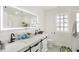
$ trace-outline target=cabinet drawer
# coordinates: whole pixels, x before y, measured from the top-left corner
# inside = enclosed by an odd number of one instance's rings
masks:
[[[40,43],[37,44],[31,48],[31,52],[40,52]]]

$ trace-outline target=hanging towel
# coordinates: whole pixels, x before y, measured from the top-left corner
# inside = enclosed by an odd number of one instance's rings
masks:
[[[77,29],[76,20],[73,24],[72,33],[74,37],[77,37]]]

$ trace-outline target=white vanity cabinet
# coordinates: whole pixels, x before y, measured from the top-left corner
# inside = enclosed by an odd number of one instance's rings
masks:
[[[48,50],[47,45],[47,38],[43,39],[41,46],[42,44],[41,48],[42,47],[41,53],[42,52],[46,52]]]
[[[46,36],[42,38],[41,37],[40,41],[37,42],[32,45],[31,52],[46,52],[47,50],[47,37]]]
[[[40,42],[38,42],[31,47],[31,52],[40,52]]]
[[[40,39],[36,38],[36,40],[37,41],[33,42],[35,40],[32,40],[32,42],[27,48],[27,46],[19,51],[17,52],[46,52],[47,50],[47,36],[43,36],[43,37],[38,38]]]

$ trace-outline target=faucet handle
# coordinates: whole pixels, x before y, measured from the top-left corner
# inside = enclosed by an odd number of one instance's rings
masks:
[[[10,42],[8,43],[10,43],[14,42],[16,38],[14,33],[11,33],[11,35]]]

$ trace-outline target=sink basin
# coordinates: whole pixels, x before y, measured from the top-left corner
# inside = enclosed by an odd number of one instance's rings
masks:
[[[16,41],[18,42],[15,42],[8,44],[5,45],[5,52],[15,52],[27,46],[26,45],[26,44],[20,41]]]

